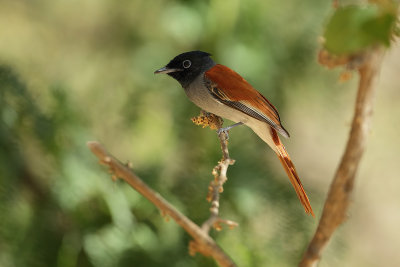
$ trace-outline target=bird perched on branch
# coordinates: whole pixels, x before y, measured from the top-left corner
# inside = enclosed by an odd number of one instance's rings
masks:
[[[211,58],[209,53],[198,51],[191,51],[179,55],[172,59],[166,66],[155,71],[155,74],[165,73],[177,80],[182,86],[186,94],[191,101],[202,109],[206,111],[235,122],[235,124],[218,130],[219,131],[226,131],[236,126],[244,124],[251,128],[256,134],[274,150],[281,162],[293,186],[300,201],[304,207],[306,213],[314,214],[307,196],[293,164],[287,152],[278,135],[278,133],[287,138],[289,134],[282,125],[280,119],[277,109],[262,95],[237,73],[224,65],[216,64]]]

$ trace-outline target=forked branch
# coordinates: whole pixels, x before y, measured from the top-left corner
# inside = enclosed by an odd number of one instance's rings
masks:
[[[234,164],[233,160],[229,158],[229,154],[227,144],[227,136],[223,131],[219,136],[223,154],[223,158],[213,170],[214,179],[210,184],[207,199],[211,202],[210,217],[203,224],[201,228],[180,212],[171,204],[159,194],[146,185],[129,167],[123,164],[110,154],[104,148],[100,143],[93,141],[87,143],[93,154],[99,158],[101,164],[108,166],[112,174],[113,180],[120,178],[126,182],[133,188],[154,204],[159,209],[163,215],[171,217],[174,220],[193,238],[189,245],[189,251],[192,256],[197,252],[213,257],[217,263],[221,266],[227,267],[236,266],[232,259],[221,249],[209,235],[209,232],[212,227],[220,231],[221,227],[221,223],[225,223],[231,228],[237,226],[235,222],[228,220],[224,220],[219,217],[219,196],[223,189],[223,183],[227,180],[226,173],[229,165]],[[212,114],[203,114],[196,119],[205,120],[200,123],[198,120],[196,124],[201,124],[204,126],[209,126],[214,129],[222,127],[222,119]]]

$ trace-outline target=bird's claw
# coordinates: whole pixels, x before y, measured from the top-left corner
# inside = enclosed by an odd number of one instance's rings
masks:
[[[228,132],[230,129],[243,124],[243,122],[239,122],[237,123],[236,123],[232,125],[222,128],[219,128],[217,131],[218,135],[222,135],[220,134],[224,132],[226,136],[226,140],[230,139],[229,138]]]
[[[224,128],[220,128],[217,130],[217,134],[220,136],[223,132],[225,134],[226,138],[226,140],[229,140],[229,131],[228,127]]]

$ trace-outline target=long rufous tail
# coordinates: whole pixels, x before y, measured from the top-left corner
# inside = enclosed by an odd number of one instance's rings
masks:
[[[299,199],[304,208],[306,213],[310,213],[314,217],[315,217],[310,203],[306,193],[299,178],[294,165],[291,160],[284,146],[280,140],[276,131],[276,130],[271,128],[271,132],[273,139],[274,143],[276,146],[276,151],[277,155],[281,162],[294,188]]]

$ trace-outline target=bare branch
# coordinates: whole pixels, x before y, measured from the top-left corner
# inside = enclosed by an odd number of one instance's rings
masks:
[[[209,219],[204,222],[202,226],[203,230],[208,233],[212,227],[217,230],[221,230],[222,228],[221,224],[227,224],[229,228],[233,228],[239,225],[237,223],[230,220],[224,220],[219,217],[219,205],[220,195],[223,191],[223,185],[227,180],[227,172],[229,165],[233,165],[235,161],[230,158],[228,148],[228,136],[225,132],[221,132],[218,136],[219,137],[222,153],[222,158],[214,168],[212,172],[214,179],[210,182],[208,196],[207,194],[207,199],[211,204],[210,211],[210,215]],[[223,119],[211,113],[202,110],[199,116],[192,118],[192,120],[195,124],[200,125],[204,128],[208,126],[209,127],[216,130],[222,128],[223,124]]]
[[[229,220],[224,220],[219,217],[219,206],[220,195],[223,191],[223,185],[227,180],[227,172],[229,165],[233,165],[234,161],[229,157],[229,153],[227,145],[227,135],[222,131],[219,135],[223,157],[221,161],[214,168],[212,174],[214,175],[214,179],[210,182],[209,191],[207,198],[208,201],[211,202],[210,212],[210,216],[208,220],[203,223],[202,228],[204,231],[209,232],[210,228],[213,227],[218,230],[222,230],[221,223],[227,224],[230,228],[234,228],[238,225],[237,223]]]
[[[352,196],[354,181],[365,147],[370,128],[373,109],[374,97],[376,89],[374,85],[379,70],[382,57],[384,52],[382,48],[377,48],[364,55],[364,59],[358,69],[360,77],[357,97],[355,105],[355,111],[350,134],[346,148],[331,185],[330,189],[317,230],[307,249],[299,266],[304,267],[309,267],[316,266],[320,260],[323,249],[327,244],[337,227],[346,219],[346,215],[350,202]]]
[[[202,229],[179,211],[159,194],[146,185],[144,182],[127,167],[116,159],[105,150],[100,143],[93,141],[87,143],[88,146],[95,155],[100,159],[100,163],[108,166],[113,174],[113,179],[121,178],[146,198],[152,202],[162,213],[169,216],[177,222],[194,240],[190,244],[189,249],[191,253],[199,252],[207,256],[213,257],[220,266],[236,266],[232,259],[222,250],[208,234],[209,233]]]

